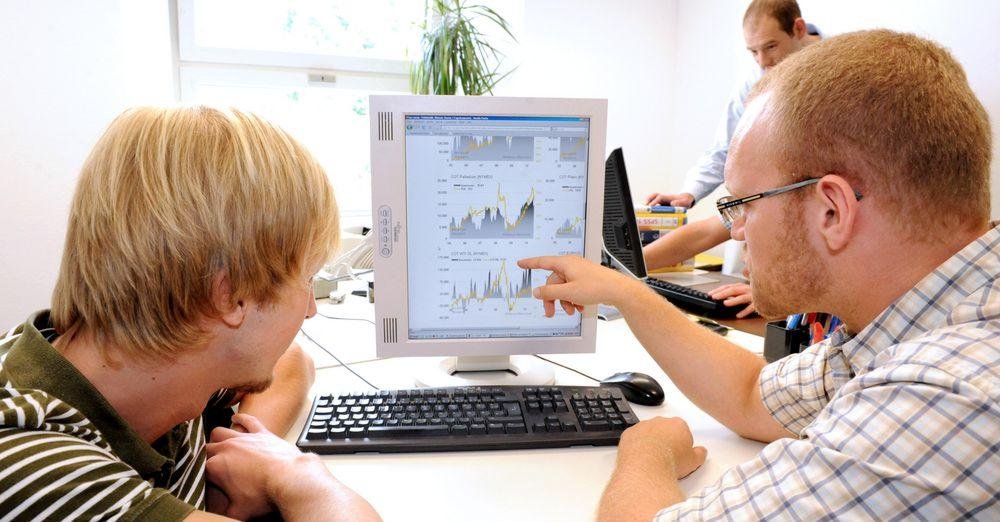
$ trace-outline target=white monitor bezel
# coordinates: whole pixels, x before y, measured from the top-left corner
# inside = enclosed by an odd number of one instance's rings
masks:
[[[417,356],[480,356],[594,352],[596,345],[596,306],[587,306],[582,314],[581,335],[566,337],[456,339],[409,339],[407,277],[407,231],[401,220],[406,216],[405,153],[405,116],[410,115],[484,115],[585,117],[590,119],[590,142],[588,158],[584,257],[598,263],[602,246],[602,228],[606,131],[607,125],[607,100],[597,99],[514,98],[498,97],[373,95],[370,99],[372,188],[372,208],[375,238],[375,281],[376,353],[378,357]],[[392,172],[401,173],[402,183],[385,182]],[[540,301],[537,313],[543,313]]]

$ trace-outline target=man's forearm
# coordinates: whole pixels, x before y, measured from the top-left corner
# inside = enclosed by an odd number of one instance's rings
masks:
[[[685,498],[676,478],[667,466],[656,466],[650,462],[627,464],[619,462],[602,496],[598,510],[597,520],[601,522],[647,520],[651,520],[656,513],[665,507],[680,502]]]
[[[728,232],[717,218],[713,217],[685,225],[674,230],[643,248],[643,254],[647,269],[653,270],[677,264],[725,241],[729,236]]]
[[[756,440],[769,441],[792,435],[773,419],[761,401],[756,382],[765,361],[758,356],[693,323],[683,313],[651,291],[637,285],[630,298],[618,306],[636,337],[680,390],[701,409],[741,435]]]

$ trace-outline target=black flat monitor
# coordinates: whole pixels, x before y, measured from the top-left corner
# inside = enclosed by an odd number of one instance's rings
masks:
[[[606,161],[603,224],[603,237],[605,248],[605,255],[610,259],[605,259],[605,264],[614,268],[626,270],[636,277],[641,279],[647,275],[643,255],[622,149],[617,147],[610,154]]]

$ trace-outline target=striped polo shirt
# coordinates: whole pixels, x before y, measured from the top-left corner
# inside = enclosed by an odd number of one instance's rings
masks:
[[[0,342],[0,509],[0,520],[181,520],[197,508],[204,509],[205,438],[200,417],[178,425],[151,445],[144,441],[120,416],[92,384],[49,343],[55,335],[48,323],[48,312],[42,312],[32,317],[12,335]]]

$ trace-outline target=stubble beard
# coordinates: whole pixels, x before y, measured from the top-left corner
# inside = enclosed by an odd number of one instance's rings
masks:
[[[240,394],[253,394],[262,392],[268,389],[273,382],[273,377],[262,380],[249,382],[230,388],[232,390]]]
[[[819,253],[796,224],[802,222],[802,209],[800,204],[799,212],[794,212],[786,226],[781,226],[782,236],[773,240],[779,245],[777,253],[770,262],[753,261],[750,277],[753,302],[758,313],[764,317],[780,317],[798,313],[826,311],[816,308],[831,287],[831,277],[821,261]]]

